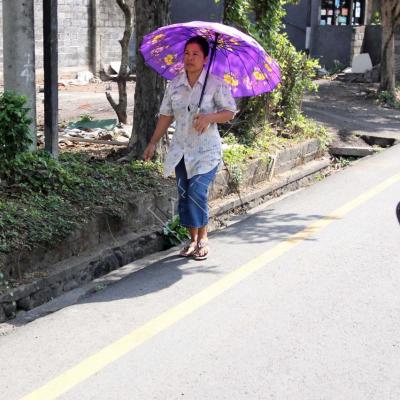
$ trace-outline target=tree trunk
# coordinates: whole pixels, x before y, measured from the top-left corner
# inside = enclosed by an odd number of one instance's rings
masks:
[[[161,26],[168,25],[170,20],[170,6],[171,0],[135,0],[136,42],[136,83],[134,113],[134,120],[132,134],[129,145],[129,159],[140,159],[154,131],[156,125],[159,109],[163,96],[165,88],[165,80],[153,70],[149,67],[145,66],[144,61],[139,49],[144,36]],[[160,153],[162,142],[158,147],[157,152]]]
[[[395,97],[395,48],[394,44],[395,36],[394,38],[396,28],[400,22],[400,3],[396,0],[382,0],[381,5],[382,31],[382,41],[381,64],[381,75],[380,90],[384,90],[389,92]]]
[[[121,46],[121,64],[117,79],[119,98],[118,104],[114,101],[110,92],[106,92],[106,96],[110,104],[116,113],[118,118],[119,123],[127,124],[127,82],[130,70],[129,67],[129,46],[132,34],[133,28],[131,5],[127,0],[115,0],[124,14],[125,20],[125,28],[123,38],[119,41]]]

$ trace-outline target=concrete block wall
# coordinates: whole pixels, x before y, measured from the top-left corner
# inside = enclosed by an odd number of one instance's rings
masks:
[[[363,43],[364,43],[365,31],[365,26],[356,26],[358,27],[353,27],[352,38],[351,51],[351,55],[350,60],[352,60],[355,55],[358,55],[362,53]]]
[[[96,30],[97,64],[96,68],[98,71],[102,64],[108,64],[112,61],[120,61],[121,57],[121,48],[119,42],[123,35],[125,24],[124,15],[122,11],[118,6],[115,0],[97,0],[96,11]],[[129,1],[133,13],[133,0]],[[134,47],[132,43],[131,50],[133,54],[134,51]]]
[[[90,64],[90,34],[91,30],[90,11],[90,0],[58,0],[58,9],[59,27],[58,25],[59,65],[60,69],[73,67],[79,70],[84,69],[88,69]],[[43,69],[43,0],[35,0],[35,36],[36,58],[36,69]]]
[[[91,44],[90,37],[91,31],[90,8],[90,0],[58,0],[59,35],[59,64],[61,68],[66,67],[88,67],[90,63],[90,48]]]
[[[59,72],[60,76],[72,76],[77,72],[88,69],[97,73],[102,64],[120,60],[120,46],[118,40],[122,38],[124,27],[124,17],[115,0],[58,0],[58,18]],[[43,0],[36,0],[34,4],[36,61],[37,74],[39,78],[43,73]],[[3,63],[2,2],[0,2],[0,70],[2,71]],[[133,11],[133,0],[130,1]],[[134,51],[134,45],[130,48]],[[0,74],[0,80],[4,79]]]

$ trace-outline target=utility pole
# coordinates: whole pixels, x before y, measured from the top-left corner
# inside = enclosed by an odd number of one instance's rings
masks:
[[[34,29],[34,0],[13,0],[11,1],[3,1],[3,57],[4,89],[18,93],[27,97],[27,105],[30,109],[30,116],[32,119],[30,130],[32,141],[32,150],[35,150],[37,141],[36,134],[36,93],[35,70],[35,52]]]
[[[58,29],[57,6],[57,0],[43,0],[43,11],[44,65],[44,125],[45,149],[56,158],[58,155]]]

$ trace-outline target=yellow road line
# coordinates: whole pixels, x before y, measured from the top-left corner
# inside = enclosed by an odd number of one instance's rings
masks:
[[[195,295],[161,314],[147,323],[89,357],[31,393],[25,396],[20,400],[48,400],[55,399],[115,361],[185,317],[236,285],[258,270],[310,237],[336,220],[340,219],[353,210],[400,180],[400,174],[397,174],[359,196],[336,210],[332,213],[311,224],[303,230],[289,237],[281,243],[266,251]]]

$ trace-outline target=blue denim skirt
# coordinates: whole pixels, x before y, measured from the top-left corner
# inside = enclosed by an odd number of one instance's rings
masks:
[[[178,207],[178,211],[181,225],[190,228],[198,228],[206,226],[208,223],[208,192],[209,186],[215,177],[218,167],[218,165],[210,171],[204,174],[198,174],[189,179],[187,177],[186,166],[185,168],[184,159],[183,157],[175,168],[175,172],[179,198]]]

